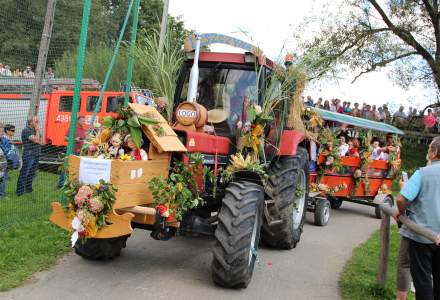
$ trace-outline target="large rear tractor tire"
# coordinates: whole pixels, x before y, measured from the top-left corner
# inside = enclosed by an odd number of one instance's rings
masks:
[[[130,235],[125,236],[110,238],[101,239],[95,238],[90,238],[83,241],[78,240],[75,245],[75,253],[86,259],[93,260],[107,260],[112,259],[120,255],[122,249],[126,247],[126,242],[129,236]]]
[[[266,187],[266,193],[275,201],[274,205],[278,211],[281,221],[283,222],[270,226],[266,219],[264,220],[261,234],[262,240],[266,245],[279,249],[290,249],[295,248],[300,239],[303,229],[307,207],[307,200],[309,192],[309,177],[308,156],[307,152],[304,148],[299,147],[295,156],[290,156],[280,157],[273,162],[268,172],[269,178]]]
[[[213,250],[212,275],[214,282],[221,286],[229,288],[245,288],[251,280],[257,253],[260,236],[260,230],[262,222],[264,195],[263,188],[259,185],[251,182],[243,181],[231,182],[225,192],[218,218],[218,225],[215,233],[216,243]]]

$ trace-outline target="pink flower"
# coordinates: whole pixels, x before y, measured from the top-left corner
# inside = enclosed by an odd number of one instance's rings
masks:
[[[77,207],[80,207],[86,204],[87,199],[91,197],[93,193],[93,191],[89,186],[85,185],[80,188],[74,198],[75,203]]]
[[[80,221],[83,226],[86,227],[89,222],[91,215],[86,209],[79,209],[76,213],[76,215]]]
[[[100,197],[94,197],[90,199],[88,205],[91,212],[95,213],[99,213],[103,208],[104,207],[102,201],[98,198]]]

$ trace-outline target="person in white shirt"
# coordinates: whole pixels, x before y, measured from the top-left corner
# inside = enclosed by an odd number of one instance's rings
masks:
[[[0,64],[0,76],[5,76],[5,69],[3,64],[1,62]]]
[[[347,144],[345,136],[340,136],[340,145],[338,147],[338,153],[340,157],[346,156],[347,153],[349,149],[349,145]]]
[[[381,149],[379,141],[375,140],[374,142],[373,140],[372,147],[373,147],[372,158],[374,160],[379,160],[381,159],[381,155],[382,149]]]
[[[7,64],[4,68],[4,74],[2,75],[7,76],[12,76],[12,72],[11,72],[9,64],[8,66]]]
[[[33,71],[32,71],[30,66],[27,66],[25,70],[24,72],[23,70],[23,77],[26,78],[35,78],[35,75]]]

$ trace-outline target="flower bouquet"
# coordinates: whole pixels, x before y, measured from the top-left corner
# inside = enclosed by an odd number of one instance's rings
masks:
[[[111,184],[101,180],[99,184],[93,185],[82,185],[75,181],[67,183],[63,188],[63,192],[67,199],[68,203],[66,209],[67,211],[67,215],[71,221],[71,225],[74,232],[73,233],[71,239],[73,247],[78,239],[79,238],[90,238],[95,236],[100,228],[107,225],[106,216],[112,209],[115,199],[116,188]]]

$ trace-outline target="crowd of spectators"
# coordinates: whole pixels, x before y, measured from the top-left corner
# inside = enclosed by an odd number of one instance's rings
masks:
[[[4,65],[4,64],[0,62],[0,77],[4,77],[25,78],[35,78],[35,75],[30,66],[26,66],[24,70],[22,71],[18,68],[17,68],[13,71],[12,71],[10,66],[8,65]],[[45,73],[45,78],[52,79],[56,76],[55,75],[52,68],[49,67]]]
[[[416,125],[420,120],[423,124],[423,131],[431,133],[440,133],[440,107],[436,110],[430,108],[425,111],[414,108],[410,106],[405,113],[405,108],[402,104],[397,111],[393,113],[390,111],[387,104],[383,104],[382,106],[371,105],[364,102],[361,107],[357,101],[352,105],[352,103],[348,101],[343,101],[342,104],[340,99],[324,100],[320,97],[315,102],[310,95],[304,101],[305,105],[331,111],[363,118],[380,122],[385,122],[389,124],[392,124],[400,128],[409,129],[411,124]]]

